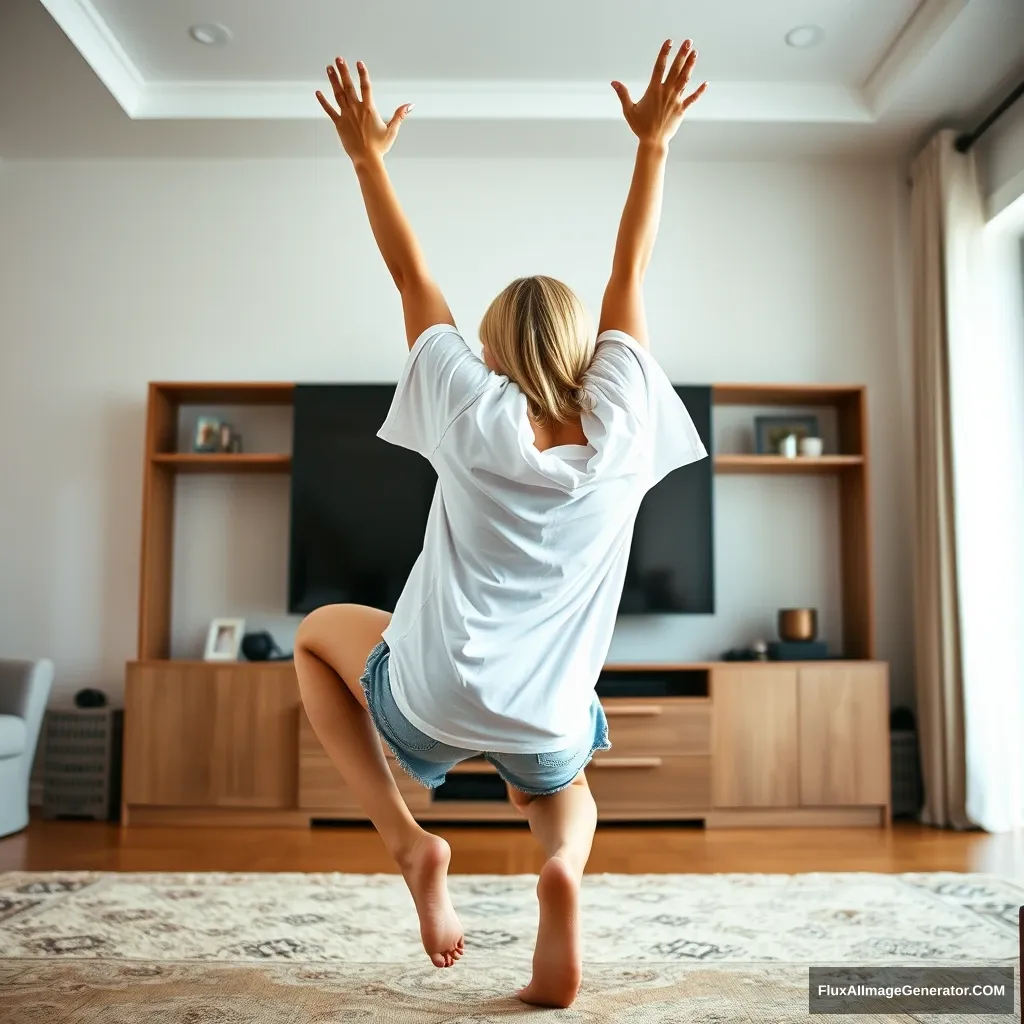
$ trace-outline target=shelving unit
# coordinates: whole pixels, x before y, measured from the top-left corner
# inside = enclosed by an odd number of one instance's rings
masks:
[[[861,468],[864,460],[862,456],[836,455],[788,458],[780,456],[726,454],[714,456],[715,473],[728,474],[761,474],[828,475]]]
[[[166,467],[177,472],[200,473],[291,473],[291,456],[286,454],[241,453],[236,454],[200,453],[157,453],[150,458],[156,467]]]
[[[175,478],[179,473],[240,474],[290,474],[290,453],[207,454],[177,451],[178,415],[182,406],[292,406],[295,384],[283,382],[176,382],[150,384],[145,452],[138,655],[139,660],[168,658],[170,646],[171,579]],[[813,458],[793,458],[747,454],[718,454],[713,459],[716,474],[837,476],[840,490],[841,550],[844,651],[848,657],[875,658],[869,502],[870,498],[865,388],[859,386],[714,384],[714,406],[832,407],[836,412],[840,453]]]
[[[875,659],[866,393],[860,386],[714,385],[714,406],[834,408],[838,451],[815,459],[739,454],[715,455],[716,474],[834,477],[839,493],[843,660],[824,663],[609,665],[616,685],[597,690],[614,725],[616,749],[595,759],[590,779],[604,820],[704,820],[706,827],[782,825],[883,825],[889,818],[887,667]],[[152,383],[149,388],[144,471],[137,659],[127,665],[123,822],[186,825],[227,824],[307,827],[320,818],[343,820],[363,817],[304,718],[293,663],[219,663],[169,659],[175,494],[178,474],[291,474],[290,452],[198,453],[177,451],[182,407],[293,406],[293,383],[212,383]],[[395,778],[415,815],[423,820],[510,820],[518,815],[500,796],[474,801],[466,795],[477,785],[490,790],[500,782],[489,765],[471,761],[453,772],[455,791],[440,802],[398,771]],[[660,673],[674,674],[673,686],[653,680]]]
[[[198,453],[178,451],[178,418],[182,406],[292,406],[294,383],[156,382],[149,384],[144,461],[138,645],[138,660],[168,659],[170,655],[171,606],[175,493],[175,480],[179,473],[240,474],[290,474],[291,453]]]
[[[861,386],[748,384],[713,385],[713,406],[831,408],[836,414],[838,452],[815,458],[744,454],[716,454],[714,471],[719,474],[751,474],[836,476],[839,489],[841,593],[842,598],[843,652],[846,658],[873,659],[876,655],[874,611],[870,478],[866,389]]]

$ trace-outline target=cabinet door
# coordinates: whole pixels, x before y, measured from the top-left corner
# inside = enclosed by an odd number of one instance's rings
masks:
[[[125,734],[123,784],[125,802],[130,805],[203,806],[210,802],[210,766],[208,754],[212,741],[216,695],[210,684],[210,672],[203,666],[141,665],[128,666],[125,696]]]
[[[257,808],[290,808],[296,806],[298,754],[297,726],[300,701],[294,668],[288,663],[280,665],[222,667],[215,671],[213,682],[216,694],[210,763],[211,802],[214,806]]]
[[[299,700],[294,670],[290,664],[259,666],[243,664],[220,665],[167,663],[129,665],[125,701],[124,799],[131,806],[288,808],[295,806],[297,755],[297,716]]]
[[[890,798],[890,761],[888,677],[886,665],[867,665],[826,666],[801,669],[799,676],[800,765],[800,803],[804,806],[888,805]]]
[[[799,798],[797,699],[797,674],[794,668],[759,666],[716,668],[712,675],[712,804],[718,808],[773,808],[797,806]]]

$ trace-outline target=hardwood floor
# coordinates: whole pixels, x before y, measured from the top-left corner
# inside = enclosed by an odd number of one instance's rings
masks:
[[[1024,833],[996,836],[980,833],[957,833],[900,823],[890,829],[846,829],[704,830],[674,827],[603,826],[598,830],[588,870],[595,872],[654,873],[866,871],[881,872],[930,871],[990,872],[1024,880]],[[360,826],[307,830],[285,829],[120,827],[108,824],[36,821],[24,832],[0,841],[0,870],[187,871],[302,871],[389,872],[394,870],[373,830]],[[453,845],[453,873],[535,873],[541,864],[538,848],[525,828],[450,827],[437,830]]]

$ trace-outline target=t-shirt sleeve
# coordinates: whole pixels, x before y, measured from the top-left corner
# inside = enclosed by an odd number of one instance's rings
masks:
[[[646,349],[625,333],[618,331],[605,331],[598,337],[594,360],[588,373],[591,387],[599,393],[600,400],[612,407],[612,414],[633,436],[634,451],[642,452],[647,472],[647,485],[651,487],[675,469],[707,457],[707,451],[685,406],[663,370]]]
[[[381,439],[431,457],[449,426],[480,394],[487,384],[489,372],[483,362],[472,352],[456,329],[450,325],[435,325],[422,333],[411,349],[396,389],[390,409],[378,435]]]

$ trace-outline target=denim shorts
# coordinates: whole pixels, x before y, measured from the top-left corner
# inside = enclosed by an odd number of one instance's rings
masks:
[[[389,674],[390,650],[382,640],[370,653],[361,682],[373,724],[403,769],[426,788],[434,789],[443,784],[447,774],[456,764],[480,755],[493,766],[503,780],[517,790],[536,796],[550,795],[568,787],[590,761],[595,751],[610,749],[607,719],[595,693],[590,709],[591,727],[586,742],[567,750],[535,754],[483,752],[452,746],[431,738],[412,725],[399,710],[392,695]]]

